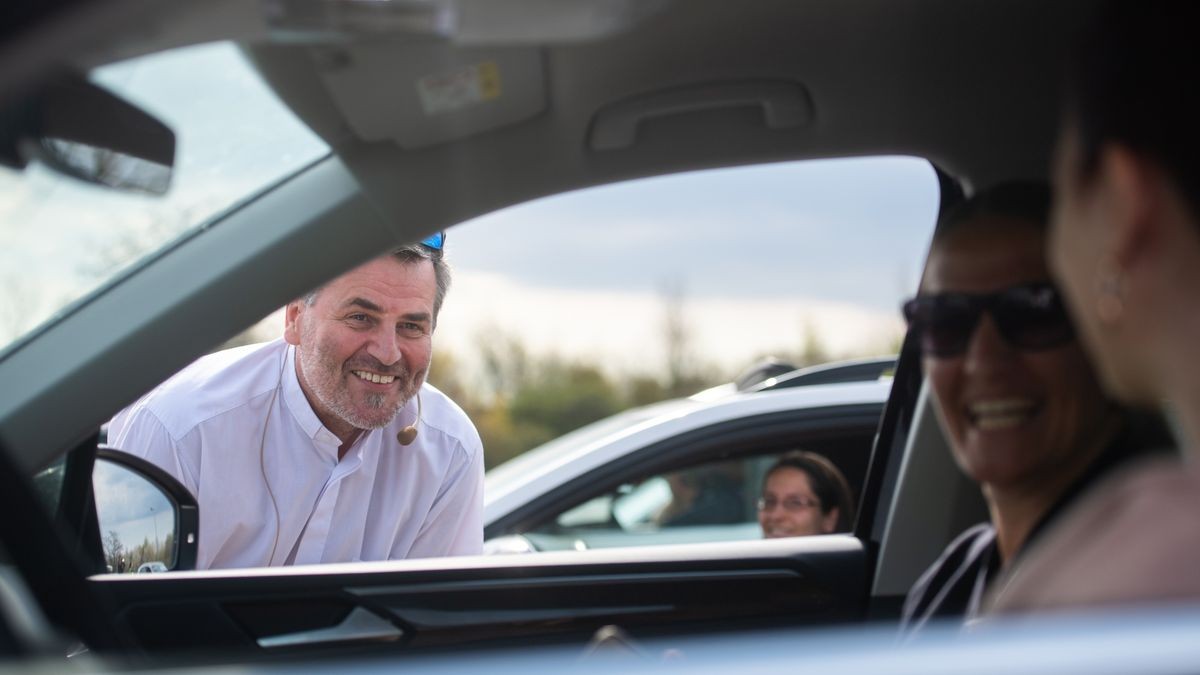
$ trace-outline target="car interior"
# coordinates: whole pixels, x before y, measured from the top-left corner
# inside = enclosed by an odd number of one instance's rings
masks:
[[[956,469],[936,422],[912,344],[901,350],[890,398],[871,434],[870,455],[847,453],[839,462],[861,498],[854,532],[820,537],[538,553],[534,555],[344,564],[314,567],[121,575],[96,566],[100,529],[89,501],[100,428],[114,413],[182,367],[287,301],[391,247],[514,204],[592,186],[684,171],[815,158],[903,155],[927,159],[938,173],[942,208],[1003,179],[1045,178],[1057,123],[1058,74],[1068,36],[1091,4],[1084,1],[859,0],[647,1],[587,0],[559,4],[520,0],[371,3],[348,0],[327,3],[145,2],[114,0],[54,11],[29,5],[5,32],[0,71],[0,110],[14,110],[56,72],[85,73],[103,64],[172,47],[233,40],[274,92],[332,151],[159,251],[0,353],[0,503],[13,510],[37,498],[27,478],[57,466],[56,533],[39,530],[37,518],[0,527],[3,548],[20,577],[0,585],[25,585],[58,634],[72,635],[99,654],[197,663],[450,652],[470,647],[584,643],[603,625],[617,624],[636,638],[895,620],[911,583],[957,533],[986,517],[979,491]],[[56,653],[62,646],[16,636],[7,654]],[[484,83],[471,102],[444,85],[464,73]],[[592,486],[614,492],[645,477],[614,475]],[[4,600],[3,622],[11,625],[22,604]],[[713,458],[742,456],[743,449],[713,448]],[[195,526],[177,520],[177,542]]]

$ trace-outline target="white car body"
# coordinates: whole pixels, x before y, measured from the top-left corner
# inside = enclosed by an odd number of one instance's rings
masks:
[[[870,382],[807,386],[757,393],[735,394],[713,400],[705,398],[676,399],[628,410],[569,433],[530,451],[488,472],[485,483],[484,523],[486,528],[551,491],[650,446],[696,431],[763,415],[860,405],[884,405],[891,387],[890,377]],[[746,529],[741,538],[760,536],[756,525]]]

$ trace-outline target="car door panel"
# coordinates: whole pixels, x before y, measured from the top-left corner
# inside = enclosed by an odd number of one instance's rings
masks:
[[[152,575],[101,575],[91,578],[119,606],[119,616],[142,648],[152,653],[187,652],[280,655],[353,649],[443,650],[461,645],[564,642],[583,644],[602,626],[617,624],[636,637],[692,633],[705,631],[831,624],[862,619],[869,611],[869,581],[874,565],[870,547],[850,534],[786,539],[669,545],[502,556],[348,564],[278,569],[189,572]],[[690,440],[724,453],[733,437],[751,441],[774,437],[808,438],[858,436],[878,421],[878,406],[858,406],[804,419],[759,419],[738,428]]]
[[[851,535],[831,535],[788,539],[656,546],[510,556],[401,561],[270,569],[186,572],[150,575],[98,575],[90,581],[117,604],[119,618],[143,650],[153,653],[261,654],[265,656],[354,649],[444,649],[464,645],[559,641],[583,644],[602,626],[616,623],[636,637],[704,631],[838,623],[866,616],[871,562],[867,546]],[[822,415],[820,425],[802,424],[807,435],[859,427],[879,414],[877,408],[845,410],[846,416]],[[779,433],[779,424],[762,424],[751,435]]]
[[[552,639],[584,642],[599,627],[615,623],[636,636],[684,633],[719,627],[723,629],[833,623],[860,619],[866,609],[866,552],[860,541],[845,534],[784,540],[674,546],[521,556],[408,561],[271,570],[181,573],[142,576],[100,575],[91,581],[114,598],[131,633],[150,652],[217,647],[227,651],[278,652],[369,644],[402,644],[409,648]]]

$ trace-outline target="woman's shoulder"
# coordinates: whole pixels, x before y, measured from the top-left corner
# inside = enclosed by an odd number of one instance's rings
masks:
[[[1200,599],[1200,578],[1194,573],[1200,566],[1200,495],[1200,471],[1170,459],[1157,459],[1125,468],[1101,482],[1073,507],[1028,553],[1026,557],[998,583],[988,604],[991,612],[1010,613],[1182,599]]]

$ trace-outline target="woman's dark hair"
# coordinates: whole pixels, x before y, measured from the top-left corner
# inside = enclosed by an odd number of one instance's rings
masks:
[[[1009,218],[1026,222],[1044,232],[1048,227],[1052,199],[1049,184],[1037,181],[1012,181],[997,184],[982,191],[947,210],[940,218],[934,233],[934,243],[940,242],[949,234],[985,217]]]
[[[1078,136],[1082,177],[1089,178],[1097,167],[1100,151],[1105,142],[1118,142],[1161,164],[1176,184],[1194,216],[1200,217],[1200,106],[1200,40],[1195,39],[1200,20],[1200,3],[1178,0],[1110,0],[1102,4],[1081,36],[1068,64],[1064,109]]]
[[[819,454],[805,451],[793,451],[784,455],[770,467],[764,476],[764,485],[773,473],[784,468],[796,469],[806,474],[815,497],[819,500],[822,513],[828,514],[835,506],[838,510],[838,518],[834,532],[850,531],[854,517],[854,505],[849,486],[843,474],[830,460]]]

